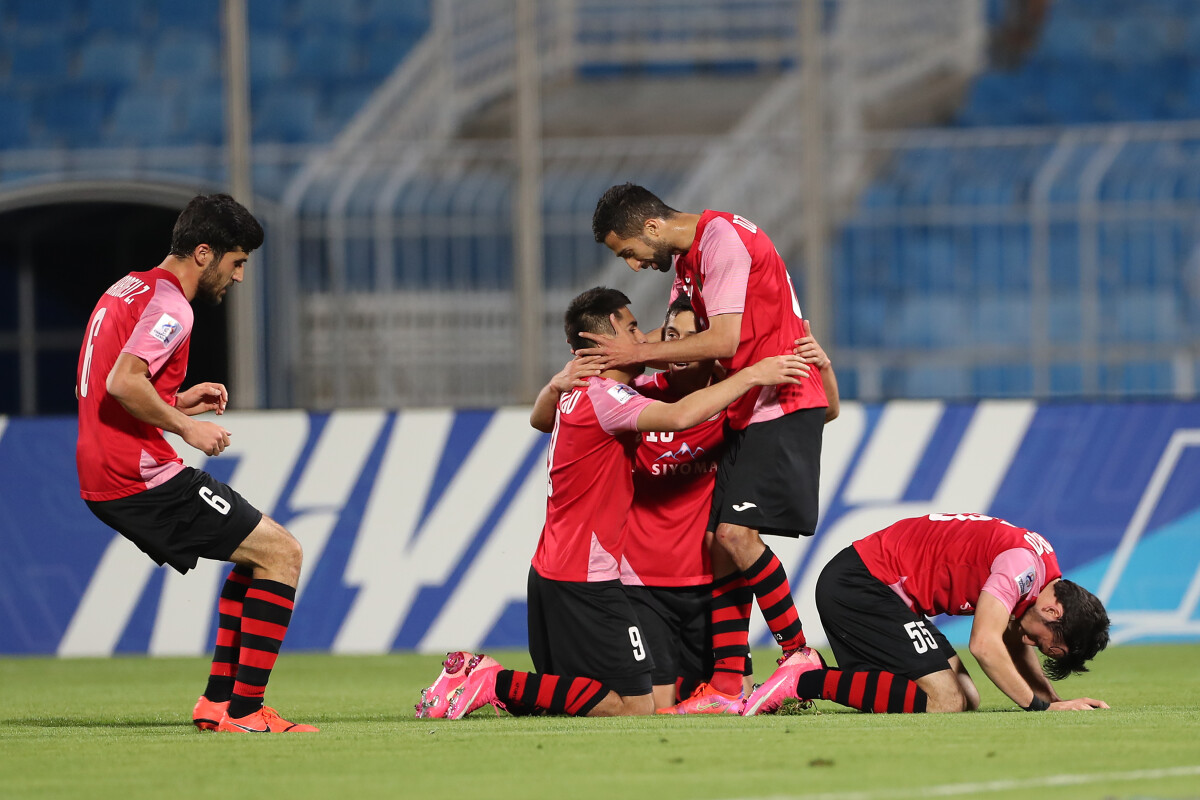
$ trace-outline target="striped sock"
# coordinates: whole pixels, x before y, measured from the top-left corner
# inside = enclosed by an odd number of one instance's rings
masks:
[[[218,627],[213,659],[207,686],[203,694],[209,701],[222,702],[230,700],[234,683],[234,676],[240,648],[243,601],[252,579],[252,568],[238,565],[234,567],[225,580],[218,604]]]
[[[753,603],[753,592],[741,575],[736,572],[713,581],[711,592],[711,612],[712,646],[714,661],[711,684],[715,689],[729,695],[737,695],[741,690],[749,653],[748,637],[750,616]]]
[[[878,713],[925,713],[928,696],[915,682],[889,672],[877,671],[850,672],[834,669],[808,671],[800,675],[797,684],[797,695],[802,698],[828,700],[863,711]]]
[[[239,718],[255,712],[262,706],[267,684],[291,619],[296,592],[295,588],[276,581],[256,579],[248,587],[243,604],[241,644],[236,675],[228,715],[232,718]]]
[[[806,642],[784,568],[768,546],[762,555],[743,575],[747,583],[751,587],[770,630],[786,654],[804,647]]]
[[[535,708],[549,713],[585,716],[608,694],[608,690],[600,682],[587,678],[575,678],[510,670],[501,670],[496,677],[496,695],[504,703],[526,709]]]

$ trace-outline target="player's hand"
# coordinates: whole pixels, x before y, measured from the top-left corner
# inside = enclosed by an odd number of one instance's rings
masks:
[[[830,364],[830,360],[824,350],[812,335],[809,320],[801,320],[805,336],[794,341],[794,354],[802,357],[806,362],[814,365],[819,369],[824,369]]]
[[[594,342],[593,346],[575,351],[576,356],[594,356],[600,358],[598,365],[602,370],[618,367],[635,365],[644,363],[644,359],[639,354],[639,345],[634,339],[627,337],[620,338],[607,334],[599,334],[588,331],[580,331],[579,336]],[[610,319],[616,328],[615,315],[610,315]]]
[[[182,433],[182,437],[187,444],[209,456],[216,456],[229,446],[231,434],[228,430],[213,422],[195,421]]]
[[[550,380],[551,387],[560,394],[566,393],[576,387],[587,386],[587,378],[599,375],[602,371],[603,358],[598,356],[581,356],[573,359],[566,364],[563,369]]]
[[[1109,705],[1102,701],[1086,697],[1082,698],[1055,701],[1050,704],[1048,710],[1062,711],[1063,710],[1079,710],[1110,709]]]
[[[228,400],[228,393],[226,387],[222,384],[214,382],[206,382],[195,385],[177,394],[176,399],[176,408],[187,415],[192,416],[209,411],[215,411],[218,415],[223,414]]]
[[[766,386],[787,383],[797,384],[810,373],[811,367],[799,356],[793,354],[765,358],[744,370],[754,385]]]

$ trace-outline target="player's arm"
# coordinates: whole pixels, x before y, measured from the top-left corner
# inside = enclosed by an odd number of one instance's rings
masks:
[[[662,364],[676,362],[690,362],[732,357],[740,342],[742,313],[727,313],[710,317],[708,328],[691,336],[669,341],[656,340],[637,343],[604,334],[581,332],[580,336],[596,342],[594,346],[577,351],[578,355],[604,357],[604,368],[643,364]]]
[[[219,415],[223,414],[228,401],[228,392],[226,387],[222,384],[214,382],[204,382],[176,394],[175,408],[188,416],[193,416],[210,411],[214,411]]]
[[[553,429],[557,403],[562,394],[576,387],[587,386],[586,378],[601,374],[598,365],[600,360],[594,357],[577,357],[568,362],[540,391],[534,403],[530,418],[531,426],[540,431],[550,433]]]
[[[209,455],[218,455],[230,444],[230,432],[217,424],[193,419],[182,411],[164,401],[152,385],[147,362],[132,354],[123,352],[118,357],[106,380],[106,391],[132,416],[140,421],[181,436],[187,444]]]
[[[1017,705],[1027,709],[1037,701],[1047,710],[1086,710],[1096,708],[1108,708],[1107,703],[1089,698],[1058,700],[1055,695],[1047,697],[1036,691],[1018,668],[1011,651],[1005,641],[1005,635],[1009,628],[1010,611],[1001,601],[985,590],[980,593],[970,639],[970,650],[992,682]]]
[[[656,402],[641,410],[637,420],[638,431],[680,431],[694,426],[718,413],[755,386],[774,385],[784,383],[799,383],[801,378],[807,375],[810,368],[798,355],[786,355],[767,358],[719,382],[694,392],[673,403]]]
[[[831,360],[812,334],[808,320],[802,320],[804,334],[802,338],[795,340],[794,353],[804,358],[805,362],[814,366],[819,370],[828,403],[825,416],[826,423],[836,419],[840,412],[840,398],[836,376],[833,370]]]

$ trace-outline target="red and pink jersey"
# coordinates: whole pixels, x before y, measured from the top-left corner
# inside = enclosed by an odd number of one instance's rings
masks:
[[[739,347],[731,358],[721,359],[721,364],[732,373],[768,357],[792,353],[795,340],[803,337],[802,316],[788,272],[769,237],[749,221],[735,214],[706,210],[701,215],[690,251],[673,259],[676,273],[672,288],[672,300],[680,294],[690,296],[700,329],[707,329],[710,317],[728,313],[742,313]],[[751,389],[727,409],[731,427],[743,430],[748,424],[773,419],[796,410],[828,405],[819,369],[813,369],[801,383]]]
[[[99,300],[88,323],[77,367],[78,419],[77,465],[82,497],[87,500],[104,501],[136,494],[165,482],[183,469],[182,461],[157,427],[135,419],[106,390],[106,380],[120,353],[129,353],[147,362],[153,386],[163,400],[173,405],[186,373],[193,313],[177,277],[167,270],[157,269],[129,274],[112,285]]]
[[[976,514],[933,514],[923,517],[902,520],[853,544],[871,574],[889,586],[912,610],[930,616],[938,614],[973,615],[982,590],[999,599],[1015,618],[1027,611],[1047,584],[1063,576],[1052,546],[1038,534],[1000,519]]]
[[[696,426],[680,432],[644,432],[637,451],[633,476],[634,488],[633,502],[625,526],[625,560],[622,564],[621,581],[627,585],[669,587],[702,585],[711,582],[711,566],[704,542],[717,466],[724,444],[724,411]],[[681,397],[670,389],[665,372],[637,379],[634,387],[647,398],[674,403]]]
[[[627,386],[606,378],[591,377],[586,387],[578,387],[560,397],[548,452],[548,494],[546,519],[531,565],[545,579],[572,582],[594,582],[620,579],[620,562],[624,555],[624,522],[633,499],[632,465],[638,443],[637,418],[643,409],[654,402]]]

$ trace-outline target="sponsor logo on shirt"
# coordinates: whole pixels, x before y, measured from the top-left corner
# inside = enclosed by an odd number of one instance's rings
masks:
[[[1026,570],[1015,577],[1020,596],[1026,595],[1032,589],[1036,576],[1036,572],[1035,567],[1031,566]]]
[[[665,452],[656,457],[656,462],[665,459],[670,459],[675,461],[688,460],[693,460],[706,451],[703,447],[699,447],[694,450],[684,441],[679,448],[674,452],[670,451]]]
[[[614,398],[620,404],[625,404],[637,394],[633,389],[623,384],[618,384],[608,389],[608,394]]]
[[[167,313],[163,313],[150,331],[151,336],[163,343],[165,345],[169,344],[182,330],[181,324]]]

